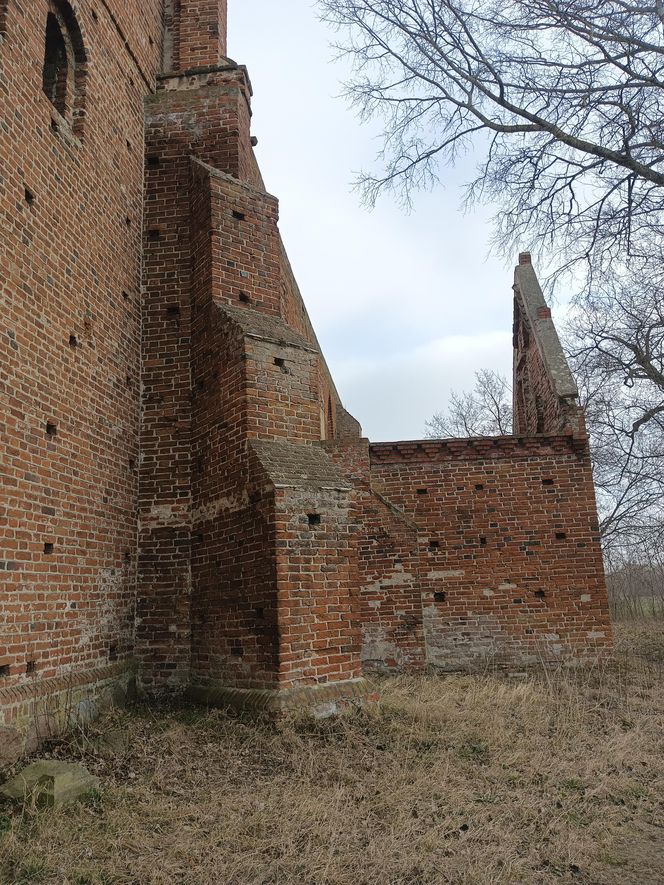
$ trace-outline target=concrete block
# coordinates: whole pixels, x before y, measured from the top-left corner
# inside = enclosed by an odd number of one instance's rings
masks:
[[[82,765],[55,760],[40,760],[27,766],[13,778],[0,788],[0,795],[12,801],[34,801],[39,805],[50,807],[59,807],[78,800],[100,787],[100,780],[92,775]]]

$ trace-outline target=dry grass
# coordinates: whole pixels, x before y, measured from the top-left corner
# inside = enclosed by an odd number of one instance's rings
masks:
[[[664,799],[664,624],[652,623],[619,628],[616,660],[593,672],[541,674],[515,680],[503,675],[389,680],[382,684],[382,704],[329,721],[291,720],[279,729],[216,711],[141,709],[106,720],[105,727],[128,729],[129,747],[115,756],[96,751],[85,740],[55,749],[58,755],[81,758],[104,779],[104,793],[83,806],[56,813],[0,809],[0,882],[7,883],[154,885],[236,885],[301,883],[305,885],[423,885],[427,883],[598,883],[664,883],[663,817]]]

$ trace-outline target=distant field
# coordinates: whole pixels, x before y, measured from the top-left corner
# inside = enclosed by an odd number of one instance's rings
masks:
[[[664,623],[656,620],[618,625],[615,659],[600,668],[578,673],[542,673],[515,679],[502,674],[394,679],[381,683],[382,703],[331,721],[295,720],[276,728],[217,711],[142,709],[111,716],[101,724],[114,739],[117,754],[95,749],[98,730],[53,750],[58,756],[80,758],[104,780],[104,791],[85,805],[57,813],[0,809],[0,882],[69,885],[268,885],[373,885],[443,883],[593,883],[597,885],[664,884]],[[128,747],[122,748],[121,735],[128,734]]]

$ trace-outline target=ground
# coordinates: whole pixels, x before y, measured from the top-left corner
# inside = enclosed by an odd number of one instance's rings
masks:
[[[0,882],[75,885],[373,885],[593,883],[599,885],[664,883],[664,621],[617,624],[615,658],[589,671],[389,679],[380,684],[381,704],[331,720],[294,719],[275,726],[219,711],[141,707],[106,717],[96,728],[50,750],[53,755],[82,761],[103,780],[103,791],[81,806],[57,812],[0,807]]]

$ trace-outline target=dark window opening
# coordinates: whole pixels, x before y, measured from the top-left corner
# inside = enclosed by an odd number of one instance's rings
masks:
[[[242,221],[245,220],[245,214],[239,211],[235,210],[233,210],[232,214],[234,219]]]
[[[32,675],[36,672],[37,666],[36,661],[30,660],[26,662],[26,675]]]
[[[334,439],[334,411],[331,396],[328,396],[327,407],[327,414],[326,431],[328,439]]]
[[[539,591],[535,591],[534,596],[539,599],[544,599],[545,597],[545,591],[541,590],[537,590]]]
[[[50,542],[46,542],[44,545],[44,553],[48,555],[51,555],[54,551],[54,543]]]
[[[49,12],[47,18],[45,41],[45,53],[43,71],[43,90],[60,115],[65,116],[67,109],[67,98],[69,75],[69,59],[66,42],[58,20],[53,12]]]
[[[109,648],[109,661],[116,661],[118,658],[118,648],[117,644],[111,644]]]
[[[565,532],[556,532],[555,536],[557,541],[558,540],[564,540],[568,537],[567,536]]]
[[[264,608],[262,607],[256,607],[254,611],[256,619],[263,620],[265,616]]]
[[[244,292],[240,292],[239,295],[239,301],[243,303],[250,303],[251,300],[248,294]]]
[[[418,488],[416,492],[418,496],[419,495],[427,495],[428,493],[428,489],[424,488]]]
[[[542,485],[545,486],[549,487],[554,486],[554,480],[550,478],[548,478],[542,480]]]
[[[68,120],[76,134],[80,135],[85,111],[85,98],[86,58],[81,32],[71,5],[67,0],[50,0],[45,29],[44,44],[44,61],[42,71],[42,89],[57,112]],[[54,131],[59,131],[55,120],[56,125],[52,127]]]
[[[434,601],[437,603],[442,603],[446,601],[446,592],[442,591],[436,591],[438,592],[434,592]]]
[[[482,484],[476,484],[475,486],[475,490],[480,491],[484,489],[484,485]]]
[[[479,540],[481,546],[486,546],[487,544],[487,538],[483,536],[481,536]]]
[[[156,155],[149,155],[147,158],[147,166],[150,168],[160,168],[160,157]]]
[[[71,334],[69,337],[69,345],[74,348],[78,346],[78,340],[76,336],[77,335]]]
[[[2,664],[4,665],[0,665],[0,678],[3,677],[8,677],[10,674],[10,666],[7,664]]]
[[[24,191],[25,199],[26,204],[30,207],[34,205],[35,198],[34,194],[26,187]]]
[[[45,429],[47,435],[53,437],[57,435],[57,425],[53,422],[47,421]]]
[[[321,524],[321,515],[319,514],[313,513],[308,515],[308,524],[311,526],[317,526]]]
[[[161,231],[157,228],[153,228],[148,231],[148,239],[151,241],[159,241],[161,237]]]
[[[243,653],[243,649],[241,645],[234,645],[231,649],[231,655],[235,657],[243,657],[244,651]]]

